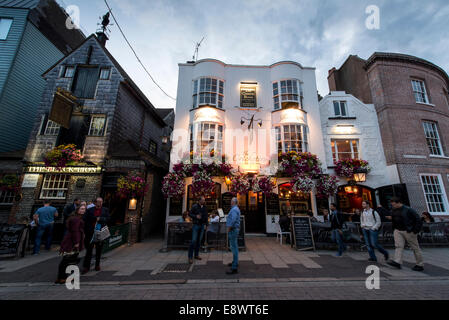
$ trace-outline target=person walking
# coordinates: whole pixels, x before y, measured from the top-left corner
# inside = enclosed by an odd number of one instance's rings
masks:
[[[110,217],[108,208],[103,207],[103,199],[100,197],[98,197],[95,202],[95,206],[87,210],[83,217],[85,225],[84,234],[85,232],[85,240],[86,254],[83,263],[83,267],[82,274],[89,272],[92,258],[93,249],[95,246],[96,253],[95,271],[101,271],[100,265],[101,255],[103,247],[103,242],[98,242],[92,241],[96,225],[99,224],[101,229],[108,224]]]
[[[385,261],[388,261],[389,257],[389,253],[378,243],[378,233],[381,226],[381,218],[377,211],[373,210],[370,206],[369,201],[363,201],[362,204],[363,211],[360,217],[362,232],[368,251],[370,257],[368,260],[373,262],[377,262],[377,258],[374,250],[375,248],[384,255]]]
[[[201,196],[198,202],[194,205],[193,205],[189,215],[191,217],[193,225],[192,228],[192,240],[189,248],[188,255],[189,263],[192,264],[193,262],[193,256],[195,253],[195,259],[200,260],[202,259],[199,256],[199,251],[203,236],[205,232],[208,222],[208,217],[207,208],[205,205],[205,197]]]
[[[54,221],[57,216],[58,218],[58,212],[56,208],[52,206],[50,200],[44,200],[44,206],[38,209],[33,216],[34,221],[36,222],[37,226],[35,241],[34,246],[33,255],[37,255],[40,253],[40,249],[43,233],[47,232],[46,244],[45,248],[49,251],[51,248],[53,233]]]
[[[86,205],[82,205],[77,207],[74,213],[67,218],[66,224],[66,233],[61,244],[60,253],[63,257],[59,265],[58,270],[58,276],[55,282],[57,284],[65,284],[67,277],[66,268],[70,265],[77,265],[79,261],[78,257],[80,252],[84,249],[84,224],[83,217],[86,211]]]
[[[421,250],[419,246],[417,235],[420,231],[422,227],[422,220],[415,210],[407,206],[403,205],[399,197],[392,197],[390,201],[392,206],[392,214],[391,216],[394,233],[395,251],[395,255],[394,260],[388,262],[389,265],[401,270],[402,259],[405,242],[409,245],[413,251],[416,261],[416,265],[411,269],[415,271],[424,271],[424,265]]]
[[[231,267],[231,270],[227,271],[226,274],[230,275],[238,273],[238,267],[239,263],[238,258],[238,243],[237,238],[239,234],[240,228],[240,216],[241,212],[238,206],[238,200],[235,196],[231,201],[231,209],[227,217],[226,222],[230,246],[233,256],[233,261],[227,266]]]
[[[337,257],[341,257],[343,253],[347,248],[345,242],[344,244],[343,235],[343,231],[342,231],[344,220],[343,216],[337,209],[336,205],[333,202],[330,207],[331,210],[329,219],[331,223],[331,236],[332,240],[336,242],[338,246],[338,250]]]
[[[67,220],[75,211],[80,205],[81,203],[80,199],[76,198],[75,198],[73,202],[74,203],[69,204],[64,207],[63,214],[63,223],[64,229],[63,234],[67,233],[66,232],[66,224]]]

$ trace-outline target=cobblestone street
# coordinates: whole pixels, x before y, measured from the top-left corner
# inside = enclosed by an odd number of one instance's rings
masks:
[[[209,300],[232,299],[272,299],[276,300],[303,299],[445,299],[449,299],[449,248],[424,248],[423,253],[426,264],[424,273],[415,272],[410,269],[413,265],[414,259],[412,252],[406,249],[403,269],[399,270],[391,269],[380,257],[380,290],[370,290],[366,288],[365,281],[368,276],[365,272],[370,263],[366,252],[350,251],[341,258],[334,257],[334,251],[298,252],[286,245],[280,245],[274,238],[258,237],[247,237],[247,251],[240,253],[240,263],[239,274],[230,276],[225,274],[226,266],[231,260],[231,254],[224,251],[213,251],[201,254],[202,260],[198,261],[184,272],[166,272],[167,265],[185,266],[187,262],[185,250],[173,250],[166,253],[158,252],[162,247],[162,240],[155,239],[129,247],[124,246],[105,255],[100,272],[91,272],[81,277],[81,290],[69,291],[63,286],[53,285],[59,260],[55,251],[45,252],[38,256],[29,256],[19,260],[0,260],[0,299],[42,299],[46,300],[75,299],[177,299],[200,299]]]

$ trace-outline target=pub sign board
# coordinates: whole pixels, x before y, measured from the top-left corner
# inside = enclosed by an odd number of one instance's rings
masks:
[[[49,119],[57,123],[64,128],[69,129],[70,127],[70,123],[73,109],[75,105],[76,98],[68,92],[58,88],[58,91],[54,95],[53,104],[49,115]]]
[[[249,86],[244,85],[240,89],[240,107],[243,108],[257,108],[256,87],[255,85]]]
[[[315,250],[315,246],[312,229],[310,218],[309,216],[292,216],[291,219],[292,230],[294,241],[295,248],[298,250],[308,250],[312,249]]]

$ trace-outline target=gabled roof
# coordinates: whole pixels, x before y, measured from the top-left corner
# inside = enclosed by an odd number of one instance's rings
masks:
[[[40,1],[41,0],[0,0],[0,7],[20,8],[27,9],[33,9],[37,7]]]
[[[156,111],[162,119],[166,119],[164,118],[167,117],[170,113],[174,111],[174,109],[172,108],[156,108]]]
[[[143,93],[117,61],[107,49],[107,48],[100,43],[96,35],[92,34],[87,38],[76,48],[69,54],[63,57],[46,71],[41,75],[44,77],[64,60],[69,56],[75,52],[87,42],[91,39],[94,38],[100,47],[110,60],[116,69],[117,69],[124,79],[124,83],[129,87],[147,108],[161,125],[162,126],[166,126],[168,125],[158,113],[157,110],[148,99],[144,93]]]

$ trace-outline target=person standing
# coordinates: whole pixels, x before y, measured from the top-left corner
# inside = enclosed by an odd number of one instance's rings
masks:
[[[343,253],[347,249],[346,245],[343,240],[343,231],[342,231],[344,220],[343,216],[337,209],[336,205],[333,202],[330,207],[331,210],[329,219],[331,223],[331,229],[332,235],[331,233],[332,240],[336,242],[338,246],[338,252],[336,256],[341,257]]]
[[[198,203],[193,206],[189,214],[192,219],[193,226],[192,227],[192,240],[189,248],[188,255],[189,263],[192,264],[193,262],[193,255],[195,252],[195,259],[200,260],[199,253],[200,245],[208,223],[208,217],[207,208],[205,205],[205,197],[201,196]]]
[[[33,255],[39,255],[40,249],[43,234],[47,231],[46,247],[45,245],[46,250],[50,250],[51,248],[53,233],[54,221],[57,216],[58,218],[58,212],[56,208],[52,206],[50,200],[44,200],[44,206],[38,209],[33,216],[34,221],[37,223],[37,228],[35,242],[34,246]]]
[[[388,222],[387,216],[391,216],[391,212],[387,209],[383,207],[383,206],[379,204],[377,207],[376,211],[377,211],[381,218],[381,222]]]
[[[388,262],[389,265],[401,270],[403,250],[406,242],[410,246],[414,253],[416,261],[416,265],[411,269],[415,271],[424,271],[424,265],[421,250],[419,246],[417,235],[420,231],[422,227],[422,220],[415,210],[407,206],[403,205],[401,200],[397,197],[392,197],[390,201],[392,206],[392,214],[391,216],[394,233],[395,249],[395,255],[394,260]]]
[[[80,205],[81,201],[79,200],[81,199],[75,198],[73,202],[73,203],[66,205],[63,211],[63,222],[64,230],[63,234],[65,234],[66,230],[66,224],[67,220],[75,211]]]
[[[231,209],[227,217],[226,222],[229,240],[230,245],[233,256],[233,261],[227,266],[231,266],[231,270],[230,270],[225,273],[229,275],[238,273],[238,267],[239,263],[238,258],[238,243],[237,238],[239,234],[240,228],[240,216],[241,212],[238,206],[238,200],[235,196],[231,201]]]
[[[362,231],[368,251],[370,257],[368,261],[377,262],[377,258],[373,249],[376,248],[384,255],[385,261],[388,261],[389,257],[389,253],[378,243],[378,233],[381,226],[381,218],[379,214],[374,210],[370,207],[370,203],[367,201],[363,201],[362,204],[363,211],[360,217]]]
[[[75,211],[72,215],[67,218],[66,224],[67,231],[61,244],[60,253],[63,257],[59,265],[58,270],[58,276],[55,282],[57,284],[65,284],[67,277],[66,269],[68,265],[77,265],[79,262],[78,258],[79,254],[84,248],[84,222],[82,218],[86,211],[86,205],[82,205],[77,207]]]
[[[92,258],[93,248],[95,247],[96,252],[96,256],[95,271],[101,271],[100,264],[101,255],[103,247],[103,242],[98,242],[92,241],[96,225],[99,224],[102,229],[109,221],[110,217],[108,208],[103,207],[103,199],[100,197],[98,197],[95,202],[95,206],[87,210],[83,217],[85,225],[84,234],[85,232],[85,240],[86,254],[83,263],[83,267],[82,274],[89,272]]]

